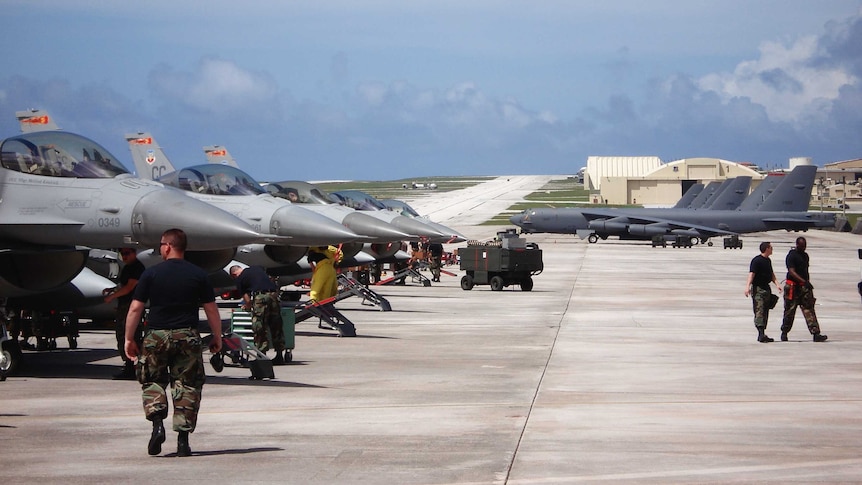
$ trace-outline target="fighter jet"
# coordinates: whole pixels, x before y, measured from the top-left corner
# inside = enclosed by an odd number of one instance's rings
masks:
[[[428,217],[422,216],[412,207],[405,202],[395,199],[380,199],[380,202],[390,210],[405,216],[419,221],[434,228],[445,235],[444,237],[431,239],[431,242],[450,243],[457,243],[467,241],[467,237],[453,229],[441,224],[431,221]]]
[[[412,234],[427,240],[445,238],[449,235],[429,225],[417,220],[387,209],[387,207],[374,197],[364,192],[356,190],[334,192],[330,194],[333,201],[350,208],[365,212],[389,223],[406,233]]]
[[[126,135],[137,171],[146,178],[154,177],[166,185],[178,188],[191,198],[207,203],[236,215],[258,230],[291,238],[288,243],[250,245],[239,248],[237,257],[245,255],[244,263],[251,265],[293,264],[304,256],[308,247],[344,243],[361,240],[362,236],[326,217],[307,210],[284,199],[274,197],[266,192],[249,174],[229,165],[211,164],[199,165],[176,170],[150,134],[138,133]]]
[[[700,242],[707,242],[709,238],[720,235],[734,235],[780,229],[805,231],[810,228],[835,226],[834,214],[806,212],[816,171],[816,166],[799,166],[785,176],[773,192],[754,210],[749,208],[759,202],[755,200],[748,204],[751,195],[740,206],[740,210],[646,209],[597,209],[581,208],[529,209],[509,219],[526,233],[561,233],[576,234],[592,243],[612,235],[630,239],[647,239],[654,236],[671,235],[689,237]],[[759,199],[763,196],[759,193],[755,195]]]
[[[232,215],[205,203],[187,197],[181,192],[158,183],[135,178],[103,147],[83,136],[61,131],[40,131],[8,138],[0,142],[0,275],[0,297],[18,296],[22,293],[49,290],[72,280],[83,268],[90,248],[114,248],[122,246],[157,247],[162,233],[169,228],[180,227],[189,235],[189,250],[199,252],[202,259],[217,258],[221,261],[239,245],[266,240],[266,237]]]
[[[361,266],[370,262],[397,259],[410,259],[406,254],[400,251],[400,240],[420,240],[421,236],[400,230],[388,222],[392,218],[387,215],[359,211],[336,203],[331,195],[313,184],[301,181],[281,181],[263,184],[266,191],[277,197],[286,199],[292,203],[302,204],[307,209],[328,217],[342,224],[358,234],[365,236],[364,242],[341,245],[344,256],[340,265],[345,267],[354,266]],[[214,145],[204,147],[208,162],[213,164],[239,166],[224,146]],[[287,271],[291,273],[299,270],[295,268]],[[301,267],[305,262],[299,261]]]

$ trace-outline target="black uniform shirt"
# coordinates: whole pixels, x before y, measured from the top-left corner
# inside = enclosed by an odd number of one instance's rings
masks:
[[[236,281],[237,288],[240,294],[253,294],[259,292],[273,292],[278,289],[261,266],[250,266],[241,272]]]
[[[146,269],[140,279],[134,293],[134,300],[150,303],[148,327],[152,329],[166,329],[197,328],[199,320],[198,310],[201,304],[215,301],[214,289],[208,280],[206,272],[197,266],[183,259],[170,259]]]
[[[773,267],[770,259],[761,255],[757,255],[751,260],[750,267],[750,272],[754,273],[754,277],[752,283],[755,286],[766,289],[769,289],[769,284],[772,280],[773,272]]]
[[[809,266],[809,255],[805,252],[798,252],[795,248],[790,250],[786,258],[786,265],[789,271],[791,268],[795,269],[796,273],[805,280],[809,280],[809,274],[808,270]],[[787,276],[787,280],[797,282],[792,279],[790,272],[788,271]]]
[[[125,286],[130,279],[139,280],[145,269],[144,265],[137,259],[135,261],[124,266],[119,275],[120,288],[121,287]],[[117,298],[119,304],[127,306],[130,304],[133,297],[134,291],[133,291],[125,295],[122,295]]]

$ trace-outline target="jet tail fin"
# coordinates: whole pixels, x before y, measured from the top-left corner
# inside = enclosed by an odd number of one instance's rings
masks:
[[[779,174],[771,173],[764,179],[757,186],[746,199],[742,201],[738,208],[739,211],[753,211],[758,209],[762,204],[772,193],[784,178],[784,174]]]
[[[171,163],[160,146],[156,142],[150,133],[140,132],[135,134],[126,134],[125,138],[128,143],[136,171],[139,177],[144,179],[155,180],[165,175],[177,171]]]
[[[811,194],[817,169],[815,165],[804,165],[795,167],[788,175],[786,175],[773,192],[760,206],[757,211],[771,211],[778,212],[782,211],[793,212],[805,212],[809,209]]]
[[[18,120],[22,133],[29,133],[41,131],[61,130],[54,122],[52,118],[47,111],[38,109],[31,109],[29,110],[15,112]]]
[[[691,204],[694,200],[704,189],[704,184],[700,183],[696,183],[689,188],[678,201],[673,208],[689,208]]]
[[[210,163],[226,165],[238,168],[238,165],[235,160],[225,147],[217,145],[203,147],[208,162]]]
[[[748,194],[749,189],[752,179],[750,176],[738,176],[730,180],[724,190],[718,195],[714,197],[707,207],[709,210],[734,210],[740,206]]]

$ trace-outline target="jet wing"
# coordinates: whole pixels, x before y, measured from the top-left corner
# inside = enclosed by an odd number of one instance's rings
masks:
[[[640,236],[677,235],[706,238],[722,235],[737,235],[737,233],[716,227],[705,226],[669,219],[639,216],[632,213],[604,211],[582,211],[582,215],[589,223],[591,229],[609,234],[628,234]]]

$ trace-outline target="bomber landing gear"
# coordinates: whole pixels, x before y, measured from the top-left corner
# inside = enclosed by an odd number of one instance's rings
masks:
[[[590,244],[594,244],[597,243],[598,239],[599,239],[597,234],[593,233],[588,236],[588,241]]]

